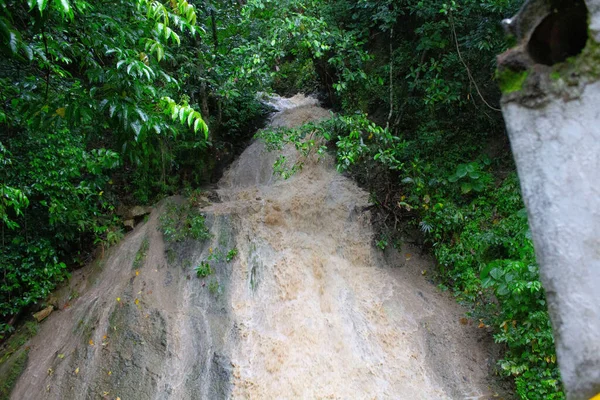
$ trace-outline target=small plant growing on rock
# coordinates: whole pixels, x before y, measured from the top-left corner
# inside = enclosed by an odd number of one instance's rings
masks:
[[[212,274],[213,272],[212,268],[208,262],[203,261],[200,265],[195,268],[196,273],[199,278],[204,278]]]
[[[193,208],[188,204],[179,206],[177,205],[169,205],[165,213],[159,218],[160,228],[165,238],[169,242],[180,242],[188,238],[196,240],[205,240],[211,237],[209,230],[206,225],[205,217],[197,210]]]
[[[238,252],[237,248],[233,248],[227,253],[226,260],[228,262],[230,262],[237,256]]]
[[[384,235],[381,239],[376,242],[376,246],[381,250],[383,251],[388,247],[388,243],[386,235],[385,237]]]

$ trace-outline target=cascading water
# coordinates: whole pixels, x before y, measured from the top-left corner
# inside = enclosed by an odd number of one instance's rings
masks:
[[[272,166],[277,155],[266,153],[262,143],[256,140],[240,157],[220,181],[218,193],[222,201],[203,208],[214,238],[204,243],[189,241],[167,248],[157,227],[159,217],[166,205],[157,206],[149,221],[139,227],[101,261],[78,272],[69,289],[83,293],[45,321],[39,334],[29,342],[29,361],[12,394],[13,399],[242,399],[445,399],[489,399],[489,354],[481,332],[471,325],[461,325],[462,309],[423,278],[421,272],[433,265],[407,248],[390,259],[373,247],[367,194],[349,179],[336,172],[332,158],[308,159],[302,171],[285,181],[273,175]],[[289,99],[273,97],[269,100],[279,111],[271,121],[274,126],[294,126],[331,115],[313,99],[299,95]],[[214,275],[197,279],[192,268],[218,249],[239,251],[233,261],[219,260],[212,263]],[[150,244],[141,269],[131,269],[143,242]],[[283,150],[293,158],[293,149]]]

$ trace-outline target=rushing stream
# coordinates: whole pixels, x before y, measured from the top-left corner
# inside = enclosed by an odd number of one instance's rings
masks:
[[[270,399],[488,399],[493,393],[490,389],[488,340],[476,326],[461,319],[463,312],[452,299],[424,279],[422,271],[433,268],[433,263],[410,248],[384,253],[373,247],[367,194],[351,180],[337,173],[331,158],[309,159],[302,170],[287,181],[274,176],[271,169],[277,155],[267,153],[259,140],[248,147],[221,180],[217,193],[221,201],[203,207],[214,238],[204,243],[189,241],[176,245],[166,245],[157,227],[167,202],[181,202],[177,197],[157,205],[150,218],[95,264],[78,271],[57,300],[60,307],[42,325],[39,333],[31,342],[27,367],[13,392],[12,399]],[[294,126],[331,115],[312,99],[299,95],[289,99],[273,98],[269,101],[279,110],[271,122],[276,126]],[[238,252],[230,263],[223,259],[212,262],[214,274],[204,279],[197,278],[192,268],[216,251],[226,252],[234,247]],[[141,267],[137,270],[132,267],[145,241],[149,245]]]

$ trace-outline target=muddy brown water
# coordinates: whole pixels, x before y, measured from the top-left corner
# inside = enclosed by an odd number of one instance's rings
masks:
[[[56,295],[60,309],[42,323],[39,334],[30,341],[28,363],[13,392],[11,399],[332,399],[488,399],[496,395],[490,387],[490,344],[486,334],[471,324],[460,323],[465,311],[423,277],[423,272],[434,268],[431,260],[419,255],[418,249],[408,247],[385,254],[373,247],[367,194],[351,180],[336,173],[332,158],[309,159],[302,171],[288,180],[278,179],[271,170],[276,155],[265,152],[263,143],[256,141],[242,154],[219,183],[219,201],[204,208],[213,238],[204,242],[189,240],[176,245],[166,244],[157,226],[166,203],[184,201],[173,197],[156,206],[148,221],[140,225],[101,260],[75,273],[70,284]],[[300,95],[290,99],[274,99],[280,111],[273,118],[272,125],[294,126],[331,115],[313,100]],[[236,248],[239,252],[232,261],[212,261],[213,275],[204,279],[197,278],[192,268],[213,254]],[[143,242],[150,244],[139,269],[132,268]],[[285,149],[292,160],[295,156],[293,149]]]

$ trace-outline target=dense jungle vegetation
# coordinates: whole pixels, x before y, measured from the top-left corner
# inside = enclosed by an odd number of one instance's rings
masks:
[[[524,208],[499,106],[500,91],[495,76],[495,57],[508,46],[499,22],[517,11],[521,0],[276,0],[169,0],[126,0],[89,2],[82,0],[0,0],[0,241],[0,336],[9,335],[18,317],[43,300],[73,269],[91,260],[93,248],[105,248],[117,242],[123,234],[116,210],[122,204],[148,204],[173,193],[185,193],[211,182],[260,127],[268,110],[257,99],[257,92],[315,93],[338,114],[333,120],[291,131],[265,131],[261,134],[274,149],[291,141],[303,151],[330,151],[336,154],[339,171],[350,174],[370,192],[377,211],[378,247],[396,246],[407,226],[419,231],[424,245],[438,259],[440,286],[470,308],[470,316],[483,329],[490,329],[505,350],[497,371],[513,380],[516,392],[523,399],[563,399],[552,333]],[[276,168],[286,176],[293,167],[281,158]],[[327,145],[321,148],[318,136],[325,138]]]

